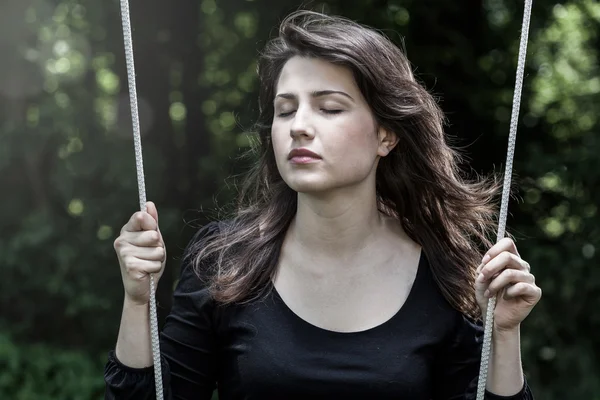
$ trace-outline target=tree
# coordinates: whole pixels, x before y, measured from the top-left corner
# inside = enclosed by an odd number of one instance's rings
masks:
[[[20,357],[56,358],[61,351],[73,356],[55,368],[69,372],[70,364],[89,371],[104,361],[96,356],[114,346],[123,293],[111,242],[138,205],[123,48],[118,2],[96,2],[88,0],[7,0],[0,8],[0,178],[3,206],[0,210],[0,329],[6,336],[0,347],[0,366]],[[598,63],[600,4],[591,0],[572,0],[560,5],[540,0],[534,6],[515,166],[516,180],[509,227],[544,290],[544,298],[522,328],[525,370],[540,399],[591,399],[600,390],[599,347],[594,335],[600,323],[592,301],[600,290],[600,272],[593,268],[600,242],[598,206],[600,169],[597,108],[600,90]],[[226,205],[234,197],[236,177],[247,165],[236,158],[248,147],[257,110],[255,56],[282,17],[299,6],[296,1],[178,0],[169,3],[131,0],[131,6],[148,198],[158,204],[161,229],[168,245],[169,266],[159,290],[159,315],[165,319],[181,252],[196,226],[219,216],[214,204]],[[447,134],[468,154],[467,174],[501,172],[505,155],[523,2],[502,0],[447,2],[380,0],[313,2],[310,7],[344,15],[378,28],[406,50],[420,80],[437,95],[449,119]],[[18,385],[0,385],[0,394],[15,397]],[[38,365],[34,363],[10,371],[14,382],[25,382],[26,376],[13,371]],[[27,345],[43,341],[43,350],[28,352]],[[35,375],[53,379],[48,371]],[[90,398],[98,386],[90,383]]]

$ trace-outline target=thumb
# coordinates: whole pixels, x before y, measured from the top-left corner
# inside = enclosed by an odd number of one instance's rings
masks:
[[[156,206],[153,202],[149,201],[146,204],[146,212],[152,216],[155,220],[157,224],[157,232],[159,233],[161,241],[163,241],[162,234],[160,230],[158,218],[158,212]]]
[[[155,220],[158,226],[158,212],[156,207],[154,203],[150,201],[149,200],[146,204],[146,212],[152,216]]]
[[[489,281],[482,277],[482,275],[478,273],[475,282],[475,288],[476,296],[479,298],[483,298],[485,292],[488,288],[490,283]]]

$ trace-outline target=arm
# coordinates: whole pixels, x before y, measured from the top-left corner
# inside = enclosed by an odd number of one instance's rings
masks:
[[[495,332],[492,336],[492,345],[490,362],[488,372],[487,390],[493,393],[504,396],[509,396],[518,393],[524,385],[524,376],[521,362],[520,339],[520,330],[517,328],[516,330],[507,332]]]
[[[444,343],[436,360],[434,372],[434,400],[474,400],[476,396],[476,391],[480,365],[483,334],[483,327],[479,324],[472,321],[457,312],[454,330],[447,343]],[[518,346],[514,347],[514,342],[506,342],[498,336],[493,339],[493,346],[496,350],[491,354],[490,369],[485,400],[534,400],[533,396],[524,378],[520,363],[520,350]]]
[[[195,274],[189,262],[182,264],[181,276],[174,293],[173,306],[161,334],[161,346],[163,381],[165,399],[210,399],[216,384],[216,340],[213,325],[214,305],[209,293]],[[116,352],[111,352],[105,370],[106,393],[105,400],[120,399],[150,400],[155,398],[154,379],[150,346],[148,314],[147,307],[131,305],[126,302],[124,306]],[[218,229],[216,223],[211,223],[198,232],[190,244]],[[189,246],[184,253],[188,252]]]
[[[195,274],[191,266],[187,266],[184,271],[175,291],[172,311],[167,318],[161,339],[161,353],[170,366],[171,378],[171,388],[174,399],[182,400],[193,399],[210,399],[216,386],[217,374],[217,341],[214,320],[215,306],[207,288],[203,287],[199,279]]]
[[[149,314],[149,309],[147,305],[140,305],[130,302],[126,297],[124,301],[120,327],[115,352],[117,357],[123,364],[133,368],[142,368],[152,366],[152,355],[150,339]]]
[[[485,255],[477,271],[477,278],[475,282],[475,294],[483,316],[487,315],[488,299],[496,295],[496,305],[494,312],[491,357],[488,373],[487,389],[497,394],[508,395],[516,393],[523,384],[524,380],[521,364],[520,341],[520,325],[539,301],[541,297],[541,289],[537,286],[529,264],[521,258],[514,242],[508,238],[504,238],[494,245]]]

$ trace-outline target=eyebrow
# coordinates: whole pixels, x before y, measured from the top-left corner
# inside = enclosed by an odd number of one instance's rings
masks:
[[[320,97],[321,97],[333,94],[339,94],[344,96],[348,98],[354,102],[354,99],[348,94],[342,91],[330,90],[323,90],[319,91],[315,91],[311,92],[311,96],[315,98]],[[293,100],[297,99],[297,95],[290,93],[279,93],[281,94],[277,94],[276,98],[279,97],[286,99]]]

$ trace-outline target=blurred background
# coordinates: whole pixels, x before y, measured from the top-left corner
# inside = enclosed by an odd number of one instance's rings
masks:
[[[124,293],[113,243],[123,224],[139,208],[119,5],[117,0],[0,0],[0,399],[101,399],[103,395],[103,368],[108,350],[114,347]],[[513,0],[338,0],[300,4],[299,0],[130,0],[148,200],[156,202],[170,260],[158,292],[160,321],[167,315],[182,250],[197,226],[218,217],[218,207],[225,207],[235,196],[236,175],[247,168],[238,156],[248,148],[252,123],[257,114],[256,55],[287,13],[303,6],[345,16],[378,28],[406,50],[420,80],[437,96],[450,121],[447,131],[468,154],[468,167],[481,174],[503,171],[524,2]],[[509,230],[516,238],[523,257],[529,261],[545,295],[523,326],[524,368],[539,400],[600,400],[600,267],[600,189],[600,3],[594,0],[534,1],[515,164],[515,193],[510,205]]]

